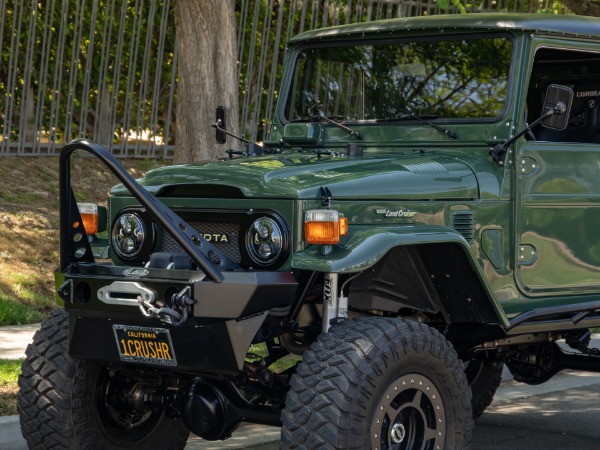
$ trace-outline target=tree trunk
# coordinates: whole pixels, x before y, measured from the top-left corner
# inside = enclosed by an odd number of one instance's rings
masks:
[[[178,56],[178,74],[176,118],[176,146],[174,158],[176,163],[210,160],[225,156],[224,149],[238,146],[229,142],[225,146],[215,142],[215,129],[210,126],[215,122],[215,114],[216,106],[226,106],[228,130],[236,132],[238,121],[238,74],[234,0],[175,0],[175,13]]]
[[[561,3],[573,12],[578,15],[583,15],[600,17],[600,1],[584,0],[562,0]]]

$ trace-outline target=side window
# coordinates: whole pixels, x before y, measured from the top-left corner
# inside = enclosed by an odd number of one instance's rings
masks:
[[[539,125],[533,129],[533,134],[527,138],[540,141],[567,142],[600,143],[600,53],[595,53],[560,49],[540,48],[536,54],[527,96],[527,121],[531,122],[541,115],[544,94],[549,84],[559,84],[571,87],[575,94],[566,129],[562,131],[549,130]]]

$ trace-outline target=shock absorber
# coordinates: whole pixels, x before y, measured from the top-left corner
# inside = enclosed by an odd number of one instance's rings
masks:
[[[338,293],[338,282],[339,274],[335,273],[326,273],[324,277],[323,300],[323,312],[322,331],[327,332],[331,326],[347,318],[348,316],[348,297],[344,295],[340,290]]]

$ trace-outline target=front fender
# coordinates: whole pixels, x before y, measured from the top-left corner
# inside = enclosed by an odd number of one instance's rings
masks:
[[[463,237],[451,228],[431,225],[409,225],[397,228],[375,228],[371,227],[358,229],[352,233],[346,242],[333,246],[331,252],[325,256],[321,254],[322,245],[311,245],[305,250],[294,254],[292,258],[292,267],[296,269],[310,270],[322,272],[351,273],[364,270],[374,265],[393,248],[399,245],[407,245],[441,243],[455,243],[462,247],[465,252],[472,253],[469,245]]]
[[[321,251],[322,246],[312,245],[305,250],[294,254],[292,260],[292,268],[319,272],[352,273],[363,271],[373,266],[395,247],[406,245],[417,246],[432,244],[444,244],[444,248],[448,248],[448,243],[455,248],[454,254],[464,253],[464,257],[447,262],[455,267],[449,268],[454,274],[458,284],[456,291],[462,291],[455,297],[444,301],[446,309],[453,308],[468,310],[481,317],[486,317],[485,321],[495,318],[499,324],[506,328],[508,324],[508,320],[486,279],[469,245],[462,235],[449,227],[430,225],[409,225],[401,227],[391,228],[356,227],[346,241],[334,246],[329,254],[323,255]],[[445,270],[441,261],[438,269]],[[471,294],[465,295],[468,290]]]

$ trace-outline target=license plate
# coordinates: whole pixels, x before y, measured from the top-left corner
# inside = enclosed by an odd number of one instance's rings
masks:
[[[176,366],[177,364],[169,331],[168,329],[159,328],[119,325],[114,324],[113,328],[121,361],[125,362],[140,363],[167,366]]]

